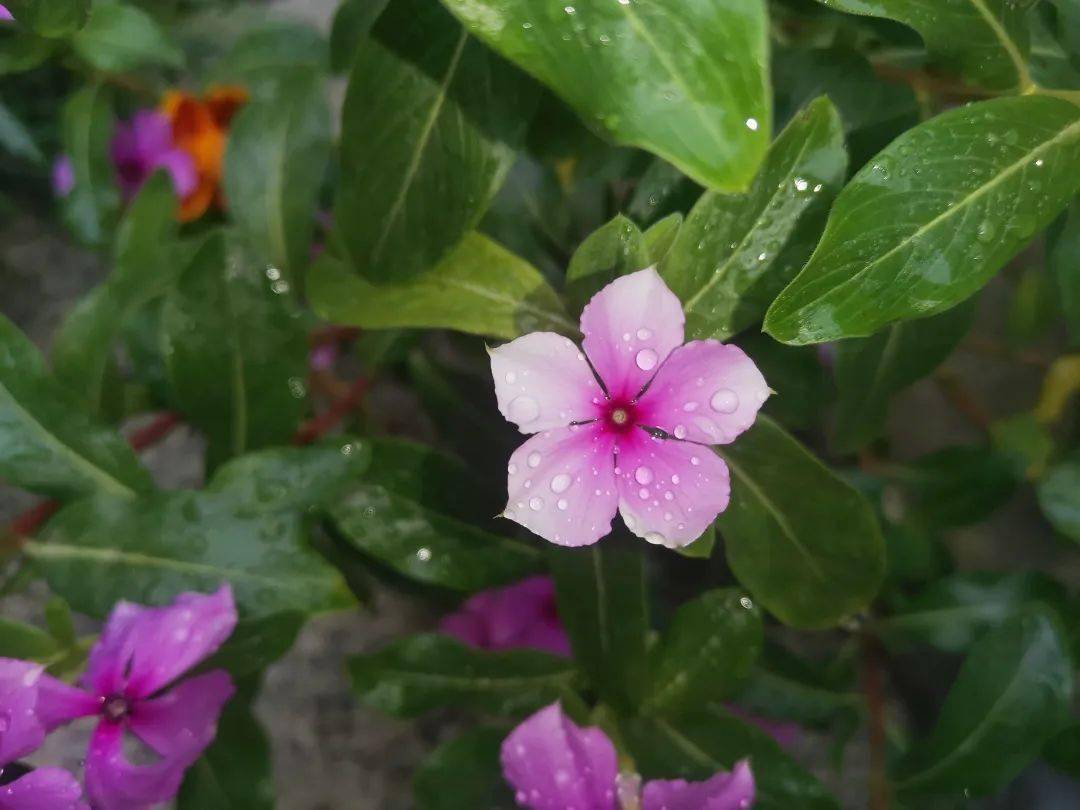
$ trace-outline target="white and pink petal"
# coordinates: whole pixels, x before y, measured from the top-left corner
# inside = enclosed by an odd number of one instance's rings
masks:
[[[683,780],[652,780],[645,785],[641,810],[744,810],[753,806],[755,795],[755,782],[748,760],[738,761],[731,772],[721,772],[704,781],[690,782]]]

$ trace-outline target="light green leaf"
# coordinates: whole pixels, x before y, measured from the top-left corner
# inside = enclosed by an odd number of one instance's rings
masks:
[[[4,104],[0,103],[0,147],[14,157],[41,165],[45,163],[45,158],[35,141],[33,136],[22,122]]]
[[[244,28],[243,33],[213,65],[209,81],[218,84],[239,84],[247,88],[255,101],[271,102],[290,79],[299,74],[325,74],[329,66],[328,45],[324,36],[313,27],[293,21],[270,18]],[[310,99],[313,105],[317,99]]]
[[[942,312],[971,295],[1062,210],[1080,187],[1080,107],[1058,99],[1030,96],[989,101],[951,110],[905,133],[861,170],[837,198],[820,244],[806,267],[773,303],[765,319],[765,330],[783,342],[799,344],[870,335],[890,323]]]
[[[766,151],[770,135],[770,93],[767,72],[767,17],[763,1],[749,0],[735,4],[696,0],[673,3],[655,0],[538,5],[530,0],[442,0],[474,34],[558,92],[585,121],[599,125],[621,143],[638,146],[662,157],[705,186],[734,191],[747,187]]]
[[[315,311],[327,321],[372,329],[411,328],[442,328],[499,338],[511,339],[527,332],[547,330],[576,335],[577,326],[567,315],[558,296],[535,268],[495,242],[477,233],[470,233],[430,272],[412,282],[390,285],[372,285],[348,270],[345,265],[326,253],[314,264],[307,282],[307,292]]]
[[[91,9],[89,20],[70,40],[74,51],[96,69],[108,72],[124,72],[151,65],[160,65],[178,69],[183,67],[185,62],[184,54],[168,37],[153,17],[135,6],[117,2],[95,2]]]
[[[59,642],[48,633],[34,626],[0,617],[0,657],[20,659],[43,660],[48,659],[60,651]]]
[[[120,196],[115,184],[110,148],[114,128],[111,95],[104,85],[90,85],[72,95],[65,103],[62,112],[62,144],[64,154],[71,159],[75,185],[62,202],[64,219],[79,239],[90,244],[98,244],[104,241],[116,218],[120,205]]]
[[[648,267],[650,262],[643,234],[632,221],[621,215],[617,216],[587,237],[571,257],[566,276],[566,294],[571,311],[579,312],[593,295],[617,277]]]
[[[86,23],[90,8],[90,0],[6,0],[5,5],[19,24],[39,35],[54,38],[67,36],[75,32]]]
[[[351,67],[355,55],[375,21],[387,5],[388,0],[345,0],[338,7],[333,19],[330,38],[330,62],[332,70],[337,73],[345,72]]]
[[[645,247],[650,264],[659,264],[664,258],[673,245],[684,222],[684,218],[681,213],[675,212],[655,222],[644,233]]]

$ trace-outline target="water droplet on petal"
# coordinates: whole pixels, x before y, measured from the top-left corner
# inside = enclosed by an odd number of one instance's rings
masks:
[[[642,341],[647,340],[652,337],[652,331],[646,328],[642,328],[637,331],[637,338]]]
[[[683,407],[684,412],[694,412],[699,406],[699,402],[691,401],[684,404]]]
[[[665,491],[664,496],[665,500],[669,501],[673,500],[674,497],[673,492],[669,491]]]
[[[516,474],[518,470],[517,465],[510,463],[507,469],[509,474],[512,475]]]
[[[551,480],[550,487],[552,491],[558,494],[567,490],[571,484],[572,480],[570,475],[563,473],[557,475]]]
[[[511,384],[516,383],[517,376],[515,372],[511,371],[506,373],[505,378],[506,383]]]
[[[635,362],[639,369],[646,371],[650,371],[657,365],[658,359],[657,353],[651,349],[643,349],[637,353]]]
[[[639,491],[639,497],[644,500],[649,498],[649,490],[643,486]]]
[[[729,389],[718,389],[710,400],[710,405],[712,409],[720,413],[729,414],[733,413],[738,409],[739,403],[739,399],[736,393]]]
[[[568,501],[565,499],[561,499],[557,502],[557,506],[559,510],[564,511],[568,508]]]
[[[678,485],[680,482],[680,478],[677,474],[673,474],[671,477],[671,481],[673,485]]]
[[[687,430],[685,426],[680,424],[674,428],[673,435],[678,439],[684,439],[687,434]]]
[[[696,466],[700,464],[700,460],[698,457],[694,456],[690,459],[692,465]]]
[[[635,472],[635,479],[639,484],[646,485],[650,483],[653,479],[653,472],[648,466],[639,466]]]
[[[533,497],[529,502],[529,506],[532,511],[539,511],[543,507],[544,503],[543,499],[539,497]]]
[[[539,415],[539,406],[536,400],[531,397],[525,396],[520,396],[515,398],[510,402],[509,407],[510,419],[519,424],[526,424],[536,420]]]
[[[541,453],[534,451],[527,458],[527,462],[528,466],[532,468],[536,468],[540,464],[541,460]]]

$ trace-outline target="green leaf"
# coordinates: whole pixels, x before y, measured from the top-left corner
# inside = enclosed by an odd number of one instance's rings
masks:
[[[940,9],[926,5],[918,0],[817,0],[825,5],[843,11],[895,20],[914,28],[923,38],[930,53],[946,68],[959,72],[964,80],[995,90],[1024,89],[1030,85],[1026,62],[1029,40],[1025,17],[1030,4],[1008,0],[961,0],[950,5],[947,13],[938,13]]]
[[[1043,513],[1055,529],[1069,539],[1080,542],[1080,455],[1074,455],[1050,469],[1037,486],[1038,501]]]
[[[412,282],[392,285],[372,285],[353,273],[341,262],[326,253],[313,266],[307,282],[307,292],[316,313],[326,320],[371,329],[412,328],[447,328],[468,333],[510,339],[531,331],[554,331],[565,334],[577,334],[577,325],[569,319],[557,294],[534,267],[481,234],[471,232],[430,272]]]
[[[287,283],[280,276],[280,271],[255,264],[220,231],[207,237],[168,296],[163,314],[165,356],[173,389],[183,415],[207,434],[210,466],[253,449],[286,442],[295,429],[303,413],[308,352],[304,328],[292,310]]]
[[[265,732],[253,713],[250,701],[237,696],[227,704],[218,724],[217,733],[212,744],[187,772],[177,799],[176,810],[274,810],[275,800],[270,743]]]
[[[71,647],[78,641],[73,617],[69,605],[60,597],[54,597],[45,604],[45,620],[50,635],[60,644],[66,647]]]
[[[42,36],[54,38],[67,36],[75,32],[86,23],[90,7],[90,0],[6,0],[5,5],[19,24]]]
[[[965,336],[971,325],[976,311],[975,298],[933,317],[895,324],[866,339],[841,341],[837,345],[834,369],[839,398],[836,414],[833,441],[838,452],[850,452],[878,438],[884,431],[892,397],[930,373],[942,363]]]
[[[130,499],[101,496],[80,500],[62,510],[43,530],[39,540],[25,545],[25,553],[37,564],[52,588],[79,611],[95,617],[102,617],[121,599],[150,604],[164,604],[183,591],[210,592],[226,581],[232,585],[242,616],[258,617],[284,612],[310,613],[351,607],[353,601],[340,575],[307,546],[303,516],[297,511],[267,511],[230,493],[178,491]]]
[[[59,651],[60,647],[56,639],[48,633],[34,626],[0,617],[0,657],[7,658],[38,660],[48,659]]]
[[[625,723],[621,729],[644,778],[704,780],[723,770],[729,770],[741,759],[750,758],[756,786],[755,810],[838,810],[839,805],[816,778],[796,764],[765,731],[740,720],[716,704],[706,704],[678,719],[640,718]]]
[[[985,519],[1006,501],[1016,489],[1017,480],[1011,460],[989,447],[958,445],[925,456],[898,470],[895,479],[906,489],[912,500],[911,508],[922,521],[939,528],[949,528],[973,524]]]
[[[127,444],[120,436],[98,424],[82,410],[73,395],[50,375],[37,348],[9,321],[0,314],[0,476],[12,485],[59,497],[66,497],[100,491],[123,495],[152,488],[151,480]]]
[[[548,556],[556,587],[559,617],[570,638],[575,660],[589,678],[592,686],[604,700],[621,712],[633,713],[649,690],[647,644],[649,629],[647,592],[643,557],[640,549],[617,547],[613,537],[604,542],[583,549],[549,548]]]
[[[25,72],[38,67],[54,53],[61,45],[61,41],[39,36],[15,26],[3,26],[0,30],[0,76]]]
[[[1045,472],[1048,464],[1055,451],[1054,439],[1047,426],[1029,412],[1017,414],[994,422],[991,426],[991,437],[994,448],[1003,456],[1008,458],[1013,465],[1014,475],[1017,479],[1038,480]]]
[[[724,539],[728,562],[739,581],[751,591],[752,596],[784,623],[803,628],[828,628],[852,613],[865,609],[880,587],[885,565],[884,544],[875,515],[865,497],[833,473],[767,416],[759,416],[754,427],[732,444],[718,449],[731,470],[731,503],[716,523]]]
[[[674,213],[680,213],[691,208],[702,193],[702,188],[669,163],[656,157],[643,172],[626,207],[627,214],[644,227]]]
[[[708,191],[695,204],[661,266],[661,274],[685,305],[687,338],[727,338],[759,320],[771,301],[807,260],[821,232],[829,204],[843,182],[847,163],[840,120],[831,102],[823,98],[811,103],[779,136],[767,155],[764,165],[745,194],[732,196]]]
[[[552,88],[588,122],[596,124],[621,143],[640,147],[660,156],[703,185],[733,191],[747,187],[767,149],[770,130],[770,92],[767,73],[767,18],[764,3],[752,0],[734,6],[702,0],[688,0],[675,4],[654,0],[538,6],[530,0],[442,0],[470,31]]]
[[[645,248],[649,264],[659,264],[670,250],[684,222],[684,216],[679,212],[675,212],[653,223],[644,233]]]
[[[343,109],[341,145],[342,179],[335,207],[335,237],[353,271],[374,282],[403,281],[433,268],[479,221],[512,164],[516,148],[522,141],[536,99],[531,84],[459,27],[437,3],[420,0],[393,0],[356,56]]]
[[[33,136],[23,123],[10,110],[6,105],[0,103],[0,147],[16,158],[40,165],[44,165],[45,159]]]
[[[469,648],[449,637],[431,634],[400,639],[377,653],[353,656],[348,664],[354,690],[366,705],[396,716],[413,717],[440,706],[466,707],[501,714],[520,715],[553,701],[576,686],[578,675],[571,661],[532,650],[518,650],[496,653]]]
[[[327,41],[321,33],[311,26],[291,21],[270,18],[246,30],[213,66],[210,81],[217,84],[240,84],[248,89],[254,102],[271,103],[285,85],[298,75],[323,74],[327,71],[329,59]],[[312,105],[318,104],[315,98],[309,100]]]
[[[255,619],[241,619],[232,634],[217,652],[200,666],[200,670],[209,671],[216,669],[225,669],[236,679],[259,674],[268,666],[282,657],[291,649],[305,621],[305,615],[297,612],[282,612]]]
[[[135,6],[117,2],[94,2],[86,25],[72,37],[71,44],[75,52],[96,69],[107,72],[123,72],[154,65],[159,65],[179,69],[185,65],[184,53],[172,42],[153,17]]]
[[[1039,604],[1055,607],[1065,602],[1064,588],[1044,575],[1033,572],[1009,574],[976,573],[957,574],[935,582],[913,598],[904,602],[895,613],[877,622],[874,626],[889,645],[923,643],[951,653],[964,653],[986,631],[997,627]]]
[[[479,727],[468,730],[461,736],[442,745],[432,753],[416,772],[413,781],[413,796],[418,810],[459,810],[463,808],[482,808],[486,810],[510,810],[516,806],[512,792],[502,774],[500,763],[500,746],[507,733],[504,729]]]
[[[1045,743],[1060,729],[1068,713],[1073,689],[1073,673],[1065,641],[1052,617],[1046,612],[1034,611],[1025,616],[1013,618],[977,642],[966,659],[940,713],[934,730],[900,765],[894,782],[902,798],[936,792],[979,796],[994,793],[1007,785],[1040,751]]]
[[[1080,778],[1080,723],[1074,723],[1049,740],[1042,753],[1043,759],[1059,770],[1075,778]]]
[[[775,393],[765,403],[763,411],[790,429],[806,429],[817,425],[833,393],[833,385],[816,347],[792,347],[777,342],[766,335],[751,331],[739,337],[737,343],[754,361]]]
[[[594,294],[616,278],[646,268],[650,262],[644,238],[640,230],[632,221],[621,215],[616,217],[594,232],[584,240],[572,256],[567,270],[565,295],[569,302],[571,311],[579,312]]]
[[[64,220],[79,239],[90,244],[99,244],[104,241],[116,218],[120,205],[120,197],[115,184],[110,148],[114,126],[111,95],[104,85],[89,85],[75,93],[65,103],[62,112],[62,152],[72,160],[74,187],[62,201]]]
[[[303,269],[308,265],[318,197],[330,151],[330,116],[322,81],[314,74],[297,71],[282,83],[272,99],[254,100],[243,108],[231,124],[225,166],[225,190],[230,212],[254,254],[261,260],[283,271],[287,279],[298,280]]]
[[[766,644],[762,658],[753,668],[744,688],[737,697],[739,705],[755,714],[819,727],[839,719],[858,717],[865,705],[865,698],[856,691],[845,691],[849,684],[838,685],[827,680],[810,665],[774,644]]]
[[[680,607],[660,643],[650,654],[651,688],[643,706],[644,712],[676,716],[696,711],[702,705],[730,697],[746,678],[761,651],[763,634],[760,612],[745,595],[734,589],[718,589],[706,593]]]
[[[376,20],[386,7],[388,0],[345,0],[338,8],[334,16],[330,36],[330,62],[332,70],[336,73],[348,71],[351,67],[356,53]]]
[[[106,376],[115,343],[125,320],[133,310],[165,291],[176,277],[175,246],[177,235],[177,200],[169,174],[157,171],[144,185],[123,218],[117,231],[114,271],[106,282],[80,301],[64,321],[54,340],[52,358],[55,375],[74,391],[93,412],[101,414]]]
[[[773,303],[765,319],[765,330],[786,343],[811,343],[872,334],[892,322],[926,316],[948,309],[972,294],[1062,210],[1080,186],[1080,108],[1057,98],[1029,96],[988,101],[951,110],[905,133],[861,170],[837,198],[821,241],[807,266]]]
[[[1060,221],[1057,227],[1051,231],[1048,249],[1048,265],[1058,285],[1060,303],[1064,312],[1072,347],[1080,346],[1080,202],[1074,201]]]

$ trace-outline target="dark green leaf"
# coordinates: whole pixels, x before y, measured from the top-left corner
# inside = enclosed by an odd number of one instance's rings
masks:
[[[756,786],[755,810],[838,810],[839,805],[818,780],[795,763],[766,732],[738,719],[716,704],[705,704],[696,711],[677,719],[639,718],[621,726],[627,743],[644,777],[672,779],[678,777],[694,780],[708,779],[721,770],[729,770],[741,759],[750,758]]]
[[[1058,99],[1029,96],[981,102],[947,112],[903,134],[861,170],[838,197],[819,245],[807,266],[771,305],[765,321],[765,330],[786,343],[808,343],[870,335],[892,322],[930,315],[947,309],[971,295],[1063,209],[1080,185],[1080,107]]]
[[[305,617],[302,613],[285,612],[254,619],[241,619],[230,637],[218,651],[201,666],[201,670],[225,669],[236,679],[258,674],[289,651],[303,625]]]
[[[335,207],[335,238],[354,271],[375,282],[402,281],[433,268],[466,233],[476,226],[513,162],[515,149],[522,141],[535,99],[531,84],[459,27],[439,4],[422,0],[394,0],[376,23],[372,36],[356,54],[342,116],[342,181]]]
[[[734,6],[701,0],[688,0],[675,4],[655,0],[539,6],[529,0],[442,0],[474,34],[555,90],[588,122],[598,124],[620,142],[650,150],[706,186],[734,191],[747,187],[768,145],[770,128],[770,93],[766,71],[767,21],[764,3],[752,0]]]
[[[120,197],[114,181],[114,169],[109,155],[114,126],[111,97],[105,85],[91,85],[77,92],[68,99],[62,111],[62,143],[64,154],[71,159],[75,185],[62,202],[64,218],[77,237],[86,243],[95,244],[103,242],[116,217],[120,204]]]
[[[1043,758],[1051,765],[1074,778],[1080,779],[1080,723],[1074,723],[1049,740],[1042,753]]]
[[[39,36],[13,26],[3,26],[0,30],[0,76],[28,71],[38,67],[61,46],[61,41]]]
[[[644,238],[640,230],[632,221],[621,215],[617,216],[586,238],[572,256],[567,270],[565,294],[572,312],[579,312],[593,295],[616,278],[646,268],[650,262]]]
[[[471,232],[430,272],[412,282],[394,285],[372,285],[352,272],[341,262],[326,253],[315,263],[307,283],[307,291],[315,311],[326,320],[373,329],[404,328],[447,328],[474,334],[510,339],[531,331],[554,331],[565,334],[575,334],[578,326],[568,318],[559,297],[535,268],[488,238]]]
[[[469,648],[449,637],[431,634],[400,639],[377,653],[353,656],[348,663],[354,689],[367,705],[396,716],[411,717],[441,706],[468,707],[501,714],[522,714],[551,702],[575,687],[578,677],[572,663],[564,659],[531,650],[518,650],[496,653]]]
[[[627,213],[644,227],[657,221],[663,217],[689,210],[702,193],[702,188],[673,166],[660,158],[656,158],[651,162],[642,175],[626,208]]]
[[[292,311],[287,284],[277,269],[258,266],[221,232],[212,233],[204,242],[168,296],[163,315],[165,354],[173,390],[185,417],[208,434],[210,467],[229,457],[270,445],[284,443],[294,431],[303,413],[308,350],[304,328]]]
[[[1069,458],[1050,469],[1046,475],[1039,483],[1037,488],[1038,500],[1044,514],[1056,530],[1072,540],[1080,542],[1080,454]]]
[[[486,726],[469,730],[459,737],[444,744],[431,754],[413,778],[413,794],[418,810],[460,810],[465,807],[487,810],[508,810],[515,807],[514,798],[502,774],[499,758],[501,744],[507,731]]]
[[[151,480],[127,444],[120,436],[99,425],[81,409],[74,397],[48,373],[43,359],[27,338],[7,319],[0,315],[0,475],[11,485],[62,497],[99,491],[122,495],[152,488]]]
[[[575,660],[589,678],[592,686],[606,701],[622,712],[633,713],[648,692],[647,639],[649,631],[648,604],[643,557],[640,549],[617,547],[614,537],[584,549],[550,548],[548,556],[556,586],[559,616],[570,638]]]
[[[746,685],[737,698],[739,705],[756,714],[820,727],[841,717],[857,717],[865,705],[865,698],[856,691],[846,691],[834,684],[828,683],[802,661],[774,646],[766,645],[764,657],[752,670]]]
[[[643,706],[644,712],[676,716],[696,711],[702,705],[730,697],[747,677],[761,650],[763,633],[760,613],[748,597],[733,589],[710,591],[680,607],[658,646],[650,653],[651,689]]]
[[[330,152],[330,116],[323,83],[316,74],[297,71],[283,81],[272,98],[252,101],[243,108],[231,124],[225,166],[225,190],[231,214],[255,255],[264,262],[283,271],[286,278],[296,282],[309,261],[317,202]]]
[[[1026,65],[1029,37],[1024,18],[1030,5],[1012,0],[961,0],[950,5],[947,13],[939,13],[942,9],[926,5],[918,0],[817,0],[825,5],[844,11],[891,19],[910,25],[923,37],[931,54],[947,68],[959,72],[965,80],[998,90],[1018,88],[1027,89],[1031,84]]]
[[[0,657],[21,659],[40,660],[49,658],[58,652],[60,648],[56,639],[44,631],[34,626],[0,617]]]
[[[184,66],[184,53],[175,45],[152,17],[137,7],[118,2],[94,2],[88,22],[71,39],[72,48],[94,68],[107,72],[124,72],[151,65],[160,65],[178,69]]]
[[[655,222],[644,232],[645,248],[649,264],[655,265],[660,263],[668,253],[675,241],[684,221],[683,214],[675,212]]]
[[[811,103],[779,136],[747,193],[733,196],[709,191],[697,201],[661,266],[661,274],[685,305],[687,338],[727,338],[760,319],[770,302],[807,260],[821,232],[830,201],[843,183],[846,167],[842,127],[834,106],[825,98]]]
[[[885,569],[884,546],[877,520],[866,498],[834,474],[768,417],[759,416],[755,427],[719,452],[731,469],[731,503],[716,523],[724,539],[728,561],[738,579],[762,605],[788,625],[811,628],[827,627],[866,607],[877,591]]]
[[[1052,232],[1048,255],[1048,262],[1052,273],[1056,278],[1061,306],[1064,312],[1071,340],[1072,346],[1080,346],[1080,202],[1074,201],[1056,228]]]
[[[774,393],[765,403],[763,411],[790,429],[805,429],[817,424],[823,410],[833,394],[832,385],[821,357],[816,347],[792,347],[777,342],[766,335],[751,331],[738,338],[737,342],[758,366]]]
[[[903,797],[932,793],[950,793],[979,796],[999,791],[1039,754],[1044,744],[1060,729],[1067,714],[1073,690],[1073,673],[1066,644],[1053,618],[1046,612],[1034,611],[1025,616],[1013,618],[977,642],[966,659],[929,737],[913,750],[900,766],[894,783]]]
[[[60,644],[66,647],[71,647],[76,643],[77,637],[72,614],[69,605],[60,597],[53,597],[45,604],[45,615],[46,625],[51,636]]]
[[[362,44],[370,29],[387,4],[388,0],[344,0],[338,8],[333,20],[330,38],[330,62],[332,70],[337,73],[348,71],[351,67],[357,50]]]
[[[837,345],[834,369],[839,398],[835,421],[834,443],[839,452],[850,452],[874,440],[884,432],[891,398],[931,372],[950,354],[968,331],[974,318],[976,300],[972,300],[936,316],[892,325],[869,338],[840,341]]]
[[[1013,466],[1009,459],[986,446],[955,446],[924,456],[905,468],[899,469],[896,478],[912,498],[912,509],[920,519],[935,527],[946,528],[968,525],[985,519],[1007,500],[1015,490],[1017,482]]]
[[[1047,426],[1041,422],[1031,413],[1021,413],[995,422],[991,426],[991,435],[994,448],[1003,456],[1007,457],[1013,465],[1014,475],[1017,479],[1037,480],[1045,473],[1047,465],[1055,451],[1054,439]]]
[[[72,34],[86,23],[90,7],[90,0],[6,0],[5,5],[15,18],[19,24],[42,36],[51,37],[63,37]]]
[[[282,86],[301,74],[324,74],[329,66],[328,45],[322,34],[310,26],[290,21],[269,19],[246,30],[213,67],[212,81],[219,84],[239,84],[249,89],[255,101],[271,103],[280,91]],[[318,101],[313,98],[308,102],[314,106]]]
[[[1037,603],[1055,607],[1064,602],[1064,588],[1044,575],[1029,572],[1003,575],[985,573],[959,574],[937,581],[902,606],[893,614],[879,621],[876,626],[884,639],[891,644],[925,643],[951,653],[961,653],[967,650],[982,634],[1027,611]]]
[[[8,109],[4,104],[0,103],[0,147],[14,157],[22,160],[41,165],[45,163],[45,159],[33,136],[19,118]]]

